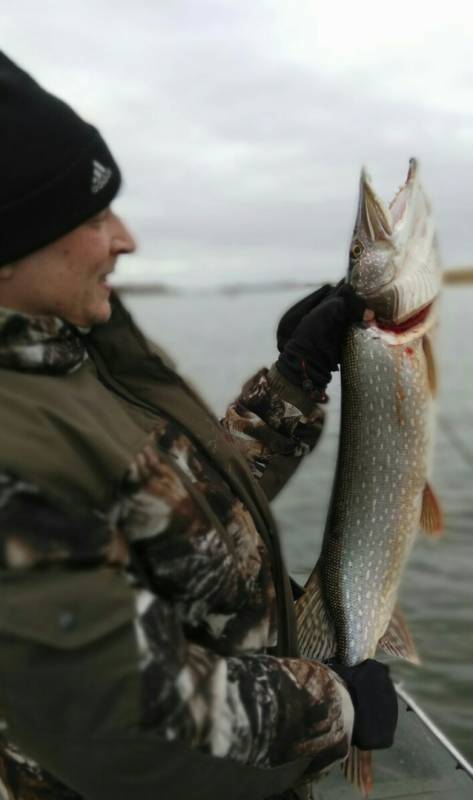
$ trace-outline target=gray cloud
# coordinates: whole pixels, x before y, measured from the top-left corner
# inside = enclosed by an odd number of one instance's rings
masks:
[[[401,48],[377,70],[361,61],[345,71],[332,71],[315,59],[298,59],[275,30],[285,13],[283,2],[233,3],[222,0],[162,0],[154,6],[144,0],[69,4],[44,1],[41,5],[19,1],[0,23],[6,51],[52,90],[60,94],[101,128],[123,167],[127,185],[117,205],[140,239],[143,258],[172,263],[185,275],[186,264],[198,280],[207,272],[213,279],[265,274],[316,277],[343,271],[356,202],[358,174],[362,162],[366,162],[382,195],[388,201],[404,178],[410,154],[421,159],[426,187],[433,201],[446,262],[455,264],[473,260],[469,219],[472,207],[473,103],[462,108],[438,102],[433,92],[415,91],[409,84],[411,54]],[[467,92],[472,73],[458,64],[459,88]],[[451,59],[451,48],[436,59]]]

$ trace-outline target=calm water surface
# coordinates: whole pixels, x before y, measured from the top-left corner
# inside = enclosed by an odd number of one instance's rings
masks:
[[[473,336],[473,288],[460,287],[444,290],[438,346],[438,356],[441,387],[438,405],[438,424],[433,483],[445,513],[446,533],[440,541],[432,541],[423,535],[419,536],[406,571],[400,593],[400,600],[423,661],[421,668],[395,662],[393,666],[396,674],[460,749],[473,761]],[[299,291],[227,296],[215,293],[177,296],[125,296],[125,301],[147,333],[168,350],[176,361],[181,372],[196,385],[218,415],[222,415],[227,403],[238,394],[242,382],[260,367],[272,363],[275,357],[274,330],[281,312],[302,295]],[[317,560],[334,473],[339,421],[339,381],[335,378],[331,385],[326,427],[321,442],[274,504],[289,568],[295,576],[305,576]]]

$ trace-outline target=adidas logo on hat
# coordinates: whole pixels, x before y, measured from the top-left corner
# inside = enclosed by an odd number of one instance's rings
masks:
[[[105,187],[112,175],[112,170],[103,166],[100,162],[93,160],[93,172],[91,186],[91,190],[93,194],[95,194],[102,190]]]

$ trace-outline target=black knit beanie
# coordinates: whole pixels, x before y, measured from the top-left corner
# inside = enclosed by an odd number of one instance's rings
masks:
[[[121,180],[120,171],[105,143],[96,129],[84,121],[66,104],[44,90],[27,74],[16,66],[4,53],[0,51],[0,266],[20,258],[48,244],[72,230],[108,206],[118,191]]]

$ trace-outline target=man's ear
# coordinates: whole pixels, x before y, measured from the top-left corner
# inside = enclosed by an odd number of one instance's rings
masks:
[[[14,271],[14,266],[12,265],[6,265],[2,267],[0,267],[0,280],[6,280],[10,279],[13,275]]]

